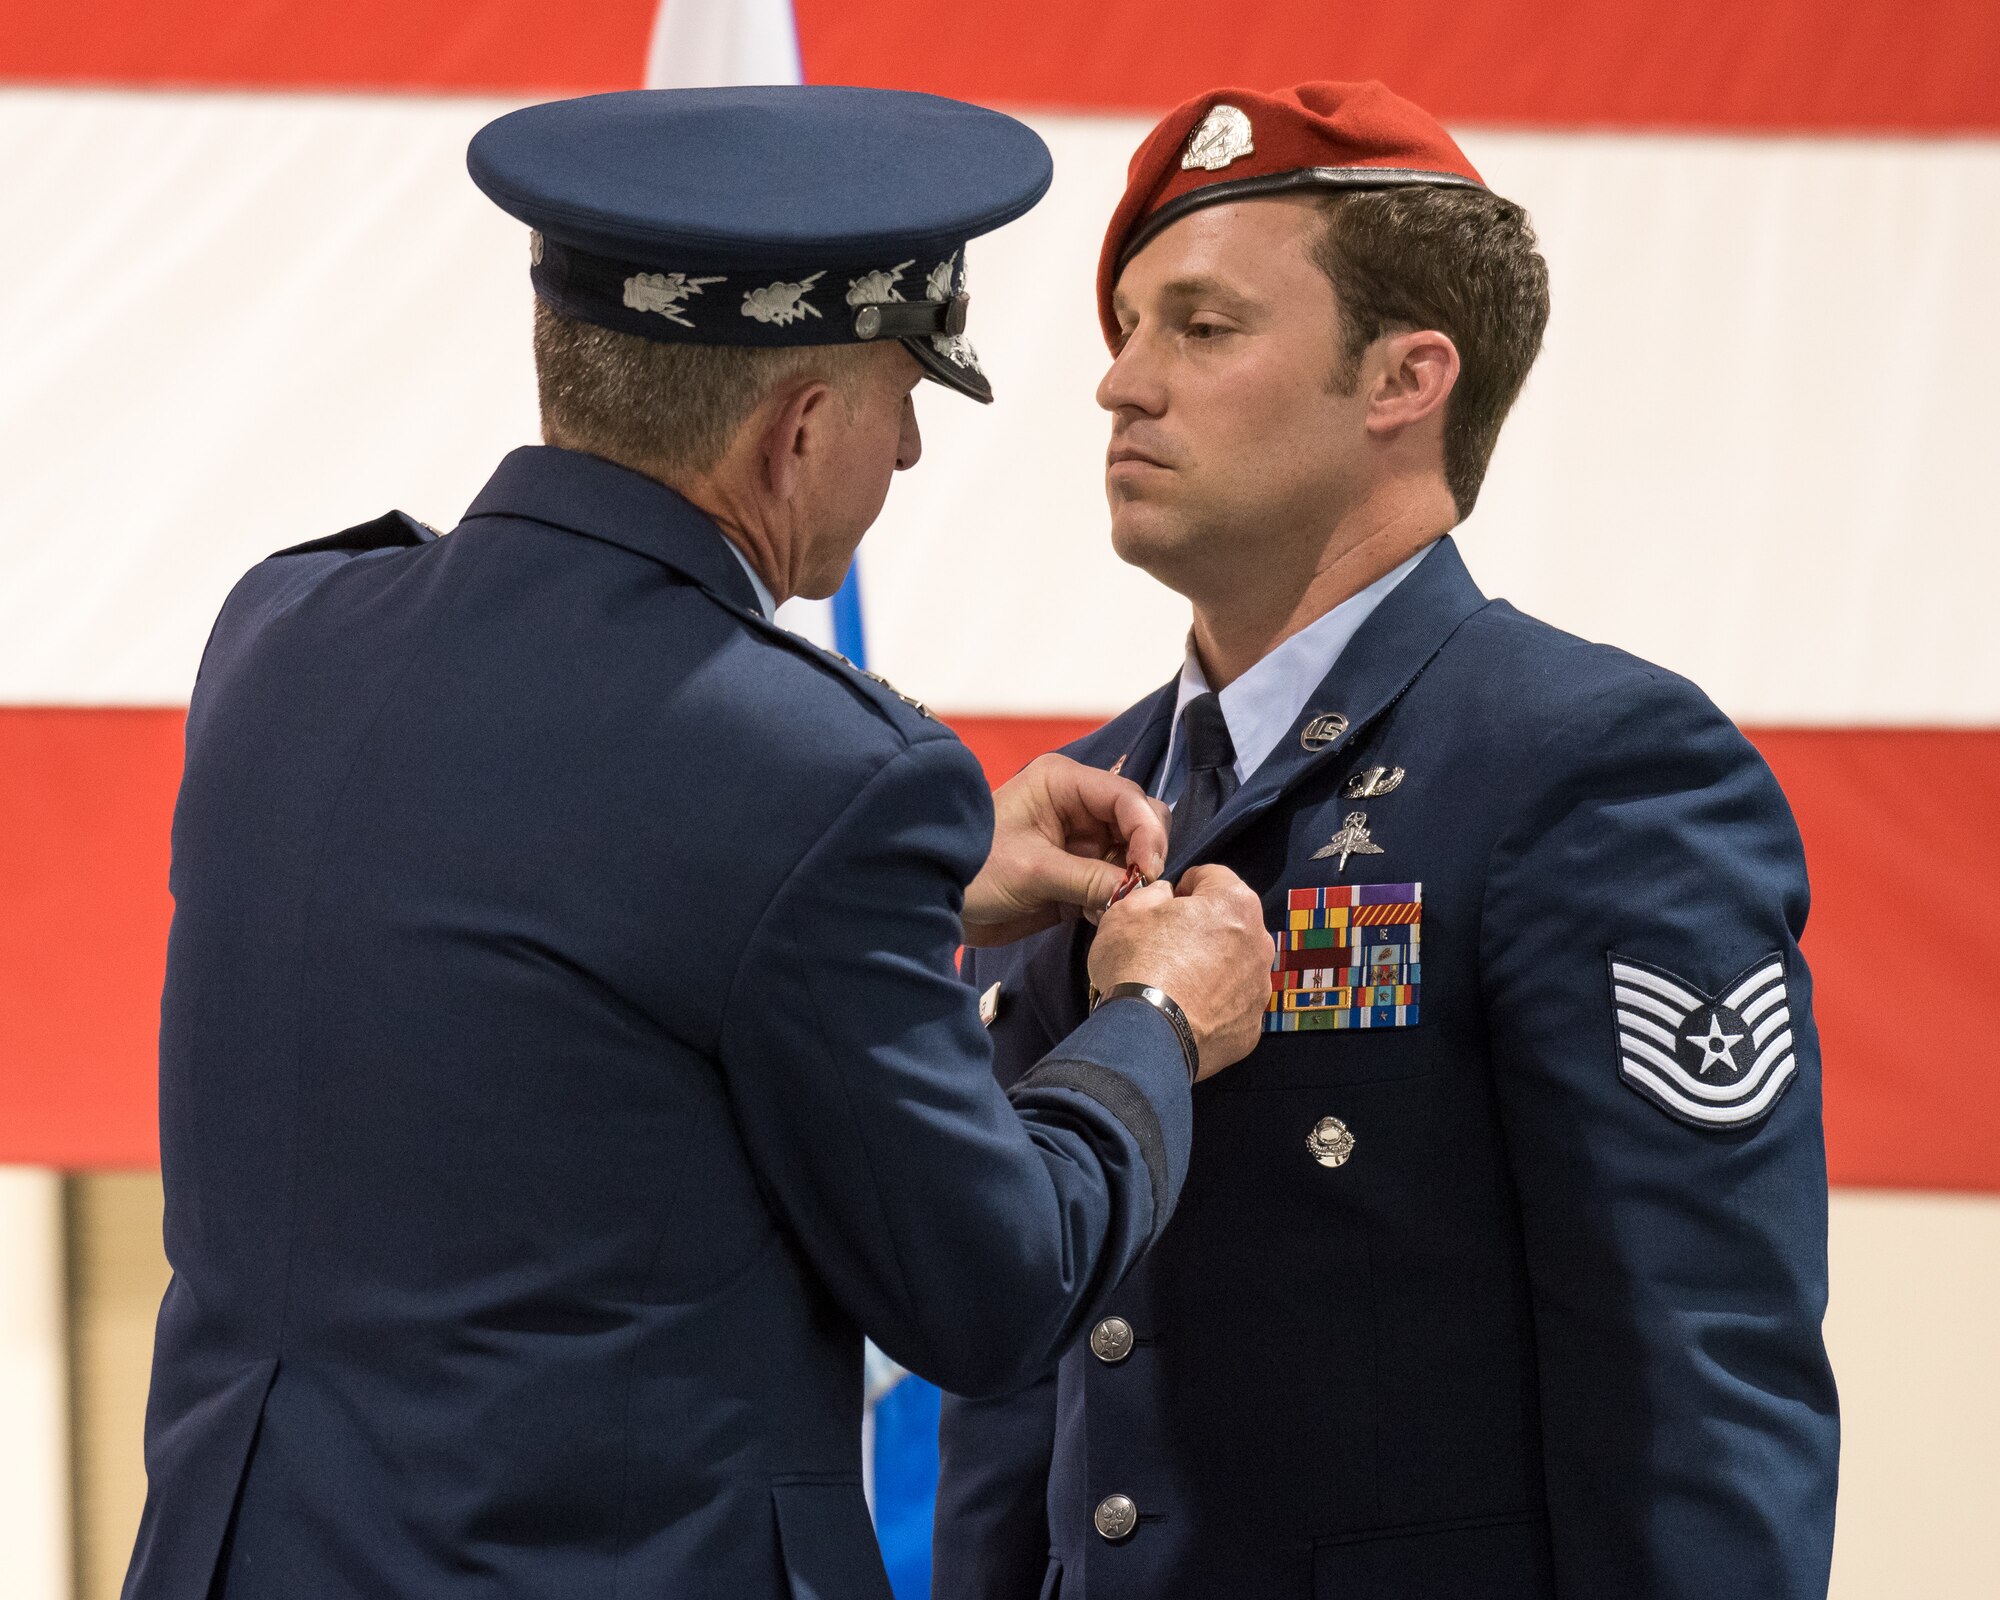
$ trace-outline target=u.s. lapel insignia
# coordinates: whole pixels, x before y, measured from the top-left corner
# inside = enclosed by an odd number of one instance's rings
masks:
[[[1351,854],[1383,854],[1383,848],[1372,842],[1365,812],[1357,811],[1346,815],[1342,827],[1327,844],[1314,853],[1313,859],[1324,859],[1339,856],[1336,871],[1343,871]]]
[[[1349,724],[1345,715],[1334,712],[1316,714],[1301,731],[1300,740],[1302,747],[1309,752],[1314,752],[1327,748],[1339,740],[1347,730]]]
[[[1119,776],[1122,772],[1129,754],[1127,752],[1120,755],[1107,771],[1110,776]]]
[[[983,1026],[990,1029],[998,1016],[1003,985],[997,980],[979,996],[978,1015]]]
[[[1354,774],[1348,779],[1343,791],[1344,797],[1351,799],[1376,798],[1386,795],[1396,789],[1405,778],[1405,770],[1399,766],[1388,768],[1376,766]]]
[[[1247,114],[1237,106],[1219,102],[1211,108],[1186,141],[1181,161],[1182,170],[1220,170],[1254,150],[1251,122]]]

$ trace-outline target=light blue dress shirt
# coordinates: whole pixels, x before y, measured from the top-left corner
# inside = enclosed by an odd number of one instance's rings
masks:
[[[1247,781],[1296,722],[1310,695],[1326,677],[1350,640],[1383,599],[1413,571],[1435,546],[1434,540],[1397,567],[1288,638],[1217,694],[1236,755],[1235,770],[1239,785]],[[1181,676],[1166,759],[1150,792],[1173,805],[1186,784],[1186,758],[1181,721],[1188,702],[1210,689],[1190,636]]]
[[[747,557],[734,542],[724,535],[723,542],[742,567],[753,587],[762,613],[770,621],[775,621],[776,605],[773,594],[761,578]]]

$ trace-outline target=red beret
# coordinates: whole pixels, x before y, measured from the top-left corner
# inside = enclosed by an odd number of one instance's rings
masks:
[[[1110,303],[1119,272],[1129,257],[1162,228],[1200,206],[1256,196],[1320,189],[1371,189],[1413,184],[1484,188],[1483,180],[1442,126],[1425,111],[1376,82],[1310,82],[1274,93],[1232,89],[1214,89],[1184,103],[1159,122],[1129,163],[1127,188],[1108,226],[1098,274],[1099,309],[1106,340],[1115,344],[1118,326]]]

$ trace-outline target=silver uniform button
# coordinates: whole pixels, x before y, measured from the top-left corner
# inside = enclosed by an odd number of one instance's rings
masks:
[[[1109,1542],[1119,1542],[1130,1537],[1137,1525],[1139,1515],[1136,1505],[1129,1497],[1122,1494],[1113,1494],[1100,1502],[1094,1511],[1094,1525],[1101,1536]]]
[[[1134,1346],[1134,1329],[1123,1317],[1111,1316],[1102,1320],[1093,1328],[1090,1339],[1091,1352],[1100,1360],[1108,1364],[1120,1363],[1129,1356]]]
[[[1328,1116],[1319,1120],[1308,1135],[1308,1147],[1315,1159],[1324,1167],[1335,1168],[1346,1163],[1353,1153],[1356,1141],[1351,1131],[1340,1119]]]

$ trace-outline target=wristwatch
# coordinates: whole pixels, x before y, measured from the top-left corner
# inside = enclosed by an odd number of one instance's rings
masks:
[[[1152,1006],[1164,1016],[1175,1032],[1183,1053],[1191,1086],[1198,1078],[1199,1048],[1192,1027],[1182,1010],[1174,1000],[1161,989],[1137,982],[1118,983],[1108,992],[1100,994],[1093,988],[1091,994],[1091,1010],[1105,1000],[1128,998],[1140,1000]]]

